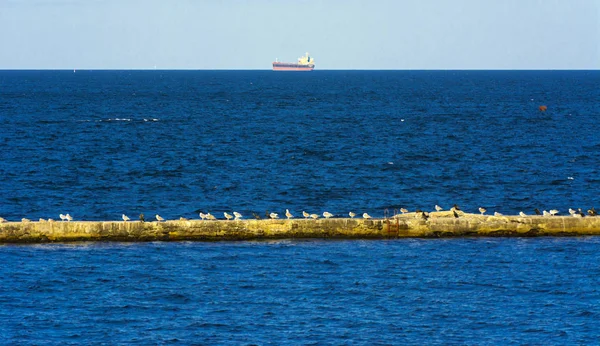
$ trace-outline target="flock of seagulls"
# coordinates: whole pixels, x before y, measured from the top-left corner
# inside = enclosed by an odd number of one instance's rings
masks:
[[[576,210],[571,208],[568,209],[569,214],[574,217],[598,216],[598,213],[593,206],[591,209],[587,210],[587,216],[580,207]],[[556,209],[547,210],[540,211],[537,207],[534,210],[535,215],[531,216],[557,216],[560,212]],[[224,212],[223,215],[226,220],[240,220],[244,217],[241,213],[234,211],[232,213]],[[415,212],[415,218],[429,219],[430,213],[417,209]],[[218,218],[210,213],[205,213],[199,212],[200,220],[217,220]],[[317,219],[321,216],[318,214],[312,214],[302,210],[302,216],[306,219]],[[279,219],[279,213],[266,211],[265,215],[267,219]],[[450,209],[453,216],[457,219],[460,215],[456,212],[461,210],[455,203]],[[61,221],[66,222],[72,221],[73,217],[69,214],[59,214]],[[327,219],[334,217],[335,215],[325,210],[321,215]],[[289,209],[285,209],[285,217],[293,220],[294,216]],[[394,215],[397,219],[401,215],[410,212],[405,208],[399,208],[400,214]],[[478,210],[482,216],[487,212],[487,208],[479,207]],[[435,212],[442,212],[444,209],[438,205],[434,205]],[[166,220],[156,213],[155,217],[156,221],[161,222]],[[131,220],[126,214],[122,214],[122,218],[123,222],[127,222]],[[38,222],[54,222],[54,219],[46,219],[40,218]],[[363,213],[362,217],[367,220],[373,218],[367,213]],[[358,215],[352,211],[347,214],[351,219]],[[526,217],[530,216],[520,210],[519,217]],[[497,217],[504,215],[496,210],[493,215]],[[23,217],[20,222],[27,223],[32,221]],[[258,214],[252,213],[255,219],[262,219]],[[0,224],[8,221],[0,216]],[[143,213],[139,218],[141,222],[145,221]],[[180,221],[186,221],[186,218],[181,217]]]

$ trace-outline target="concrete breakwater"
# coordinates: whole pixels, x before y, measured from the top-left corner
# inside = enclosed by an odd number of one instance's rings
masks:
[[[0,223],[0,243],[29,243],[87,241],[168,241],[191,240],[205,241],[301,238],[370,239],[414,237],[428,238],[441,237],[486,236],[559,236],[600,235],[600,217],[542,216],[491,216],[460,213],[458,219],[447,212],[432,212],[427,219],[413,213],[403,214],[393,218],[383,219],[334,218],[328,219],[294,219],[217,221],[185,220],[158,222],[88,221],[58,222],[10,222]]]

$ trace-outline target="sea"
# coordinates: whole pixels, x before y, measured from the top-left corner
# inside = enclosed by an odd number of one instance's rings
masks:
[[[330,212],[344,218],[350,211],[382,217],[403,208],[429,211],[458,205],[463,211],[476,213],[479,207],[507,214],[555,209],[564,216],[569,208],[586,210],[600,204],[600,71],[317,71],[307,72],[239,71],[194,71],[0,70],[0,216],[8,220],[55,218],[68,213],[76,220],[120,220],[122,214],[151,221],[158,214],[166,219],[197,218],[200,211],[223,218],[223,213],[237,211],[247,218],[288,210],[293,214]],[[600,238],[592,237],[351,240],[298,240],[217,242],[77,243],[24,245],[0,244],[0,344],[15,345],[171,345],[396,345],[401,344],[516,345],[600,344]]]

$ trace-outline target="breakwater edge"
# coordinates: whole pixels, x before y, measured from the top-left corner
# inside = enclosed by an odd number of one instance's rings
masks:
[[[514,216],[510,215],[492,216],[465,213],[461,212],[458,218],[447,212],[431,212],[427,220],[414,213],[401,214],[391,218],[371,219],[348,218],[310,219],[223,220],[179,220],[158,222],[124,221],[100,221],[6,222],[0,224],[0,243],[30,243],[88,241],[172,241],[189,240],[206,241],[302,238],[364,239],[409,238],[519,236],[525,237],[538,236],[571,236],[600,235],[600,217],[540,216]]]

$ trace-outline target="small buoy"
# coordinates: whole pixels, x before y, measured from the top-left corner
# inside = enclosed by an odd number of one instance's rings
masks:
[[[547,106],[543,105],[541,105],[540,104],[539,109],[541,112],[545,112],[547,110]]]

